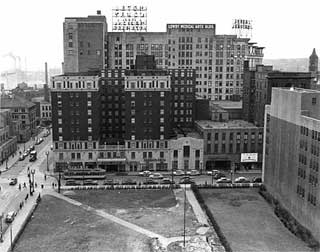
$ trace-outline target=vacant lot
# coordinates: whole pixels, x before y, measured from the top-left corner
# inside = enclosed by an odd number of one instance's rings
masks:
[[[166,237],[181,236],[183,235],[183,221],[184,195],[181,189],[173,190],[117,190],[113,191],[109,190],[95,191],[90,190],[86,191],[82,190],[76,191],[72,194],[68,193],[68,197],[74,199],[97,209],[102,209],[111,214],[145,228],[149,230],[162,235]],[[186,235],[195,235],[198,227],[200,227],[194,214],[191,206],[187,202],[186,207]]]
[[[247,252],[251,251],[255,252],[259,251],[272,252],[270,251],[285,252],[283,251],[291,252],[295,251],[299,252],[310,251],[306,244],[289,232],[277,218],[271,208],[259,194],[257,189],[204,189],[200,191],[206,203],[207,204],[230,244],[234,252]]]
[[[78,207],[70,204],[62,200],[49,196],[44,196],[41,203],[35,212],[34,216],[27,226],[14,249],[15,252],[58,252],[107,252],[132,252],[149,251],[148,242],[148,237],[140,234],[109,221],[99,216],[93,215]]]

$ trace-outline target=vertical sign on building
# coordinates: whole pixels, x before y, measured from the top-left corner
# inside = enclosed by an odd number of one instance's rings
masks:
[[[234,19],[233,22],[232,28],[237,36],[240,38],[251,38],[252,36],[252,20],[242,19]]]
[[[117,32],[147,32],[147,7],[145,6],[138,6],[134,5],[132,6],[127,6],[117,7],[113,9],[112,10],[112,31]]]

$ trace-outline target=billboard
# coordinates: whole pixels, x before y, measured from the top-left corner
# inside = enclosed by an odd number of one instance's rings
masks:
[[[143,6],[131,5],[127,6],[125,6],[117,7],[112,9],[112,31],[117,32],[147,32],[147,7]]]
[[[215,24],[167,24],[167,30],[172,29],[215,29]]]
[[[258,162],[258,153],[241,153],[241,162]]]
[[[232,28],[235,32],[238,37],[243,38],[251,38],[252,36],[252,20],[242,19],[234,19],[232,24]]]

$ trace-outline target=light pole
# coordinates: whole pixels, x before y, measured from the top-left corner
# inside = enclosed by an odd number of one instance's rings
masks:
[[[0,216],[0,242],[3,242],[3,235],[2,226],[3,212]]]
[[[46,151],[45,154],[46,154],[47,162],[47,172],[49,172],[49,168],[48,161],[49,151]]]
[[[184,240],[183,239],[184,248],[185,250],[186,245],[185,247],[186,239],[185,241],[186,229],[186,166],[184,166],[184,174],[185,180],[183,186],[184,184],[184,232],[183,236]]]

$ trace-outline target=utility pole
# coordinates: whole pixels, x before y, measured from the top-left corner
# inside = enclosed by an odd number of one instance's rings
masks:
[[[3,242],[3,235],[2,226],[3,212],[0,216],[0,242]]]
[[[49,172],[48,159],[49,151],[46,151],[45,154],[46,154],[47,162],[47,171]]]

